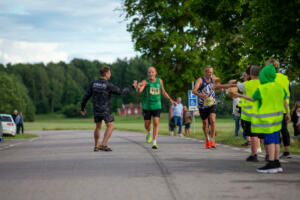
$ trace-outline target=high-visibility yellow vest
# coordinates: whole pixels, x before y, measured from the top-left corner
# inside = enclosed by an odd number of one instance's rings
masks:
[[[276,73],[275,83],[276,82],[277,82],[283,87],[287,94],[287,99],[286,99],[288,106],[289,104],[290,95],[290,91],[289,87],[290,83],[287,76],[281,73]],[[284,113],[286,113],[285,109],[284,108]],[[289,110],[289,105],[288,108]]]
[[[251,122],[251,115],[253,112],[253,108],[254,102],[252,102],[248,100],[244,100],[244,101],[241,113],[241,119],[245,121]],[[260,84],[260,81],[258,80],[252,80],[244,82],[245,87],[245,91],[246,91],[245,95],[249,97],[252,97],[254,93]]]
[[[279,83],[275,82],[271,82],[269,83],[263,84],[258,87],[261,95],[261,103],[259,108],[257,103],[256,105],[255,103],[254,112],[252,115],[251,122],[251,132],[255,133],[270,134],[281,130],[284,110],[283,108],[284,100],[284,89]]]
[[[240,100],[238,104],[237,103],[238,107],[242,108],[244,101],[243,97],[242,99],[241,97]]]

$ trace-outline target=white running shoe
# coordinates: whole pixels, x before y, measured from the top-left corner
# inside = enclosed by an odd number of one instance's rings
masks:
[[[262,150],[260,146],[257,150],[257,153],[262,153]]]

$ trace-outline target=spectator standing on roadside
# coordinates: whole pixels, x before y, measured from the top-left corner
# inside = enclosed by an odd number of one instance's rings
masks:
[[[279,83],[284,89],[287,94],[287,98],[286,100],[289,107],[289,101],[291,89],[289,80],[287,76],[281,73],[280,72],[280,64],[278,60],[274,59],[271,59],[266,61],[266,65],[273,65],[276,71],[276,75],[275,82]],[[282,140],[284,147],[284,151],[280,158],[291,158],[291,156],[289,152],[290,141],[290,137],[289,132],[287,126],[288,125],[286,116],[289,115],[290,110],[288,108],[288,112],[284,111],[284,116],[282,122],[282,128],[280,131],[282,136]]]
[[[181,97],[178,97],[176,100],[176,105],[172,105],[170,109],[170,115],[172,119],[170,120],[174,120],[175,126],[175,127],[171,127],[171,135],[174,135],[174,129],[177,126],[179,126],[179,128],[178,132],[179,136],[183,136],[182,133],[183,116],[183,106],[181,102],[182,101]]]
[[[18,111],[15,109],[12,115],[12,117],[15,123],[16,123],[16,118],[18,114]]]
[[[22,112],[19,112],[19,113],[16,118],[17,133],[18,135],[20,133],[20,129],[21,129],[21,133],[24,134],[24,122]]]
[[[236,97],[238,98],[233,98],[233,112],[232,112],[234,120],[235,120],[235,137],[238,138],[239,138],[240,121],[241,120],[240,115],[239,109],[238,106],[239,101],[240,103],[240,98]]]
[[[190,125],[192,122],[193,114],[190,110],[189,112],[186,106],[184,106],[183,113],[183,119],[185,127],[185,134],[190,136],[191,135],[190,132]]]

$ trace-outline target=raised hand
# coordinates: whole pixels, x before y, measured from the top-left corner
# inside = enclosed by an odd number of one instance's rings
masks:
[[[132,84],[134,88],[137,88],[138,85],[137,80],[134,80],[133,84]]]
[[[86,112],[86,109],[85,109],[81,111],[81,115],[84,116]]]

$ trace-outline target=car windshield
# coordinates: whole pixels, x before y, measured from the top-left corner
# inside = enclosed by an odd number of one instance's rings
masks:
[[[6,116],[0,116],[0,121],[5,122],[12,122],[12,119],[10,117]]]

